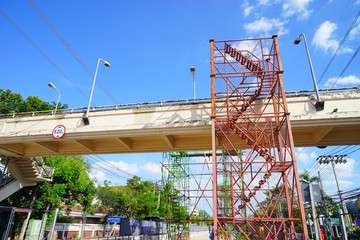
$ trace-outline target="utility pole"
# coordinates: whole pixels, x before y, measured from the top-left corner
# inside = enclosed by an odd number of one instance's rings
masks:
[[[321,238],[320,234],[321,235],[320,231],[319,222],[317,216],[315,204],[315,201],[313,192],[312,183],[311,182],[304,179],[299,180],[301,181],[308,184],[309,188],[310,198],[310,202],[312,213],[313,222],[314,226],[315,234],[315,238],[316,240],[320,240]]]
[[[323,200],[325,199],[324,193],[320,171],[318,171],[318,175],[320,187],[321,194],[323,201],[324,206],[326,214],[326,218],[325,220],[327,224],[326,224],[328,227],[330,233],[331,239],[335,239],[334,234],[332,227],[330,216],[330,214],[328,209],[327,202]]]
[[[347,231],[344,219],[344,213],[347,213],[346,206],[343,201],[342,195],[342,191],[340,190],[338,178],[335,169],[335,164],[342,163],[347,163],[346,157],[345,159],[346,155],[329,155],[327,156],[319,156],[317,159],[320,165],[321,164],[326,164],[331,163],[337,187],[339,197],[340,201],[339,206],[339,216],[342,233],[342,240],[348,240],[347,233]]]
[[[45,212],[42,217],[41,226],[39,235],[39,239],[43,239],[46,231],[46,224],[48,212],[50,207],[50,203],[48,203],[46,207]]]

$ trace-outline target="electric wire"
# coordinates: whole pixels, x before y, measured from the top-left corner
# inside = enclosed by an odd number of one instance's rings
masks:
[[[356,145],[348,145],[344,147],[340,146],[338,146],[335,148],[324,154],[322,154],[323,156],[334,155],[348,155],[359,150],[360,150],[360,147],[354,150],[352,150],[358,146]],[[328,165],[326,165],[318,164],[317,160],[315,160],[313,164],[311,166],[309,171],[309,175],[312,176],[316,176],[317,172],[320,171],[323,175],[327,173],[332,168]]]
[[[355,152],[360,150],[360,147],[356,149],[346,154],[346,155],[350,155]]]
[[[117,166],[106,160],[100,156],[98,155],[86,155],[86,157],[91,158],[93,161],[95,165],[100,166],[104,169],[106,169],[114,174],[118,175],[116,176],[121,176],[122,178],[126,178],[117,173],[117,171],[121,172],[129,176],[130,177],[125,179],[127,180],[138,175],[132,174],[121,169]],[[157,181],[157,180],[141,177],[141,179],[142,179],[153,182]]]
[[[358,145],[349,145],[339,149],[341,147],[339,146],[325,154],[324,155],[324,156],[335,155],[343,155],[347,156],[355,152],[360,150],[360,146],[359,148]],[[315,176],[317,168],[318,170],[321,174],[322,175],[326,175],[329,171],[333,171],[333,167],[332,164],[327,164],[321,165],[323,164],[318,164],[316,167],[311,170],[311,172],[310,177]]]
[[[352,56],[342,71],[335,81],[331,87],[331,88],[335,88],[334,87],[337,83],[339,80],[343,75],[351,63],[355,58],[360,50],[360,45],[358,48]]]
[[[48,17],[44,14],[34,0],[28,0],[29,3],[34,11],[40,18],[62,44],[69,52],[72,56],[88,74],[91,78],[93,73],[89,70],[89,68],[85,63],[80,57],[72,46],[69,42],[56,28],[51,22]],[[116,104],[118,101],[102,83],[101,81],[97,81],[100,87],[113,103]]]
[[[133,174],[132,174],[120,169],[120,168],[98,155],[94,155],[92,156],[88,155],[86,156],[91,157],[95,160],[99,162],[96,163],[101,163],[105,165],[110,169],[114,170],[119,171],[131,177],[137,176]],[[98,159],[95,159],[96,158]]]
[[[131,179],[120,175],[117,173],[113,171],[108,168],[105,167],[100,164],[96,164],[99,163],[93,157],[89,156],[87,156],[87,158],[91,164],[92,165],[92,169],[99,170],[97,171],[116,177],[124,180],[128,180]]]
[[[356,16],[353,20],[350,26],[347,31],[342,40],[338,46],[338,47],[332,56],[332,57],[324,70],[317,83],[319,84],[328,70],[333,61],[338,54],[343,44],[346,40],[348,37],[350,33],[354,27],[360,15],[360,11],[359,11]]]
[[[17,31],[29,42],[32,47],[40,53],[40,55],[44,57],[50,64],[53,67],[60,73],[69,84],[73,87],[86,99],[88,98],[86,94],[73,82],[57,64],[43,51],[40,47],[36,45],[34,41],[20,28],[11,17],[6,14],[2,9],[0,9],[0,13],[15,29]]]

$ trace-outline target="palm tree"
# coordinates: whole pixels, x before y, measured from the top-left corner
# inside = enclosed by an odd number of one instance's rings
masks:
[[[301,179],[303,179],[310,183],[315,182],[320,182],[320,178],[316,176],[312,176],[311,178],[310,173],[308,170],[304,170],[304,172],[299,175],[301,181]]]

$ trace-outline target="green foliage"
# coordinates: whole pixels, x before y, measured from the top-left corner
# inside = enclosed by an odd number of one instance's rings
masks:
[[[146,216],[154,215],[158,215],[157,206],[158,194],[158,190],[151,181],[141,181],[140,177],[135,176],[127,181],[127,185],[123,186],[110,186],[109,182],[105,182],[105,186],[97,188],[97,198],[101,201],[102,205],[106,207],[111,210],[109,214],[121,215],[128,218],[142,219]]]
[[[57,208],[61,202],[65,202],[71,207],[76,203],[80,203],[84,207],[85,211],[90,207],[96,190],[94,181],[89,178],[88,171],[88,164],[84,158],[80,156],[54,156],[45,158],[44,160],[47,165],[55,167],[54,177],[52,182],[39,182],[36,188],[24,188],[14,194],[5,200],[4,204],[14,206],[27,208],[33,204],[33,216],[39,218],[48,204],[50,204],[49,210]]]
[[[205,220],[210,220],[213,218],[204,210],[199,210],[198,214],[192,216],[191,219],[194,220],[198,221]],[[210,222],[202,222],[202,224],[208,224],[209,226]]]
[[[185,202],[182,195],[179,191],[175,189],[173,184],[168,182],[169,183],[166,183],[161,192],[160,197],[159,216],[161,216],[167,219],[178,220],[182,220],[189,219],[189,213],[187,209],[184,205]]]
[[[303,170],[305,171],[299,175],[300,180],[303,179],[309,182],[318,182],[320,181],[319,177],[315,176],[311,177],[310,174],[311,173],[307,170]]]
[[[37,96],[30,96],[24,100],[20,93],[14,93],[10,90],[5,90],[0,88],[0,114],[4,114],[21,112],[25,112],[42,111],[51,110],[55,108],[56,104],[55,102],[50,103],[42,100]],[[67,104],[63,104],[59,103],[58,109],[64,109],[68,107]]]
[[[45,195],[46,201],[52,203],[56,205],[63,201],[70,203],[79,203],[83,206],[85,210],[90,207],[94,197],[96,190],[96,188],[93,180],[91,180],[88,173],[89,169],[89,165],[85,158],[81,156],[58,156],[54,157],[48,157],[44,160],[46,164],[55,167],[53,182],[43,184],[41,189],[42,189],[44,193],[49,193]]]
[[[30,112],[37,111],[50,110],[50,104],[47,102],[42,101],[38,96],[29,96],[28,98],[21,102],[21,103],[18,110],[20,112]]]
[[[19,107],[23,101],[23,99],[21,95],[17,93],[12,93],[11,90],[6,90],[0,89],[0,113],[3,114],[10,113],[19,112]]]

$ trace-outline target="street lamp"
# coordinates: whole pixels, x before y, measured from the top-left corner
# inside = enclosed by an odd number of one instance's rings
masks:
[[[195,68],[196,67],[192,66],[190,67],[190,71],[193,77],[193,98],[195,101],[196,97],[196,90],[195,75]]]
[[[309,63],[313,81],[314,86],[316,95],[316,100],[315,107],[316,111],[320,111],[324,109],[324,101],[321,101],[315,76],[309,51],[305,35],[306,34],[302,33],[294,40],[294,44],[296,44],[296,45],[300,43],[302,38],[304,39],[304,42],[306,50]]]
[[[53,83],[49,82],[48,85],[49,87],[53,89],[58,93],[58,97],[54,112],[55,115],[56,113],[60,99],[61,95],[60,93]]]
[[[97,76],[99,65],[100,61],[102,61],[105,67],[110,67],[110,63],[101,58],[99,58],[97,62],[97,65],[94,77],[91,91],[88,105],[86,113],[84,117],[83,118],[84,125],[89,125],[89,121],[88,114],[89,116],[90,107],[92,99],[94,89]]]
[[[307,179],[302,179],[299,181],[301,181],[308,184],[309,186],[310,200],[312,212],[314,225],[315,231],[315,238],[316,240],[320,240],[320,232],[319,223],[317,219],[315,204],[314,196],[313,191],[312,184],[311,182],[306,180]]]

